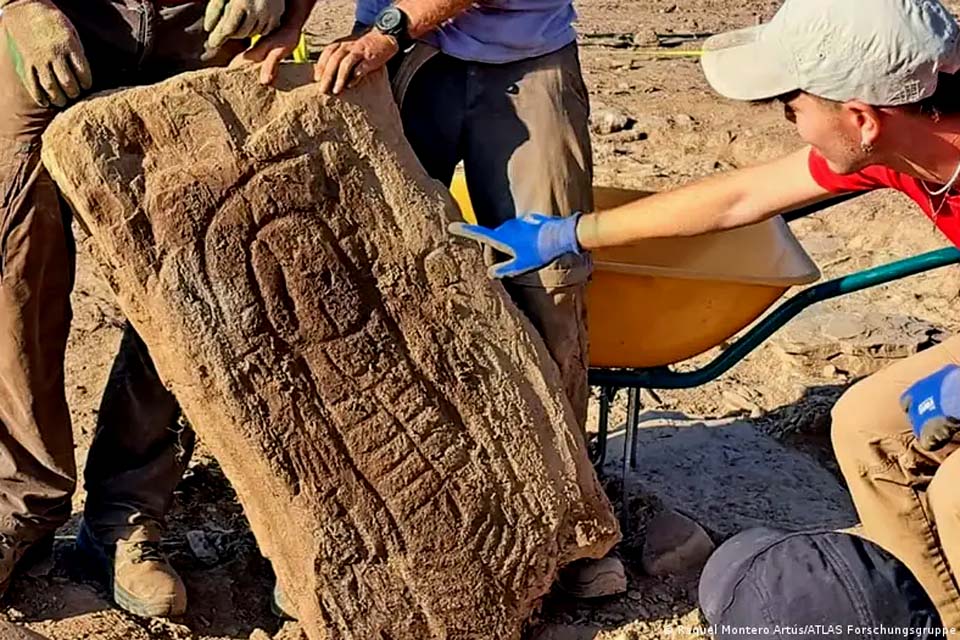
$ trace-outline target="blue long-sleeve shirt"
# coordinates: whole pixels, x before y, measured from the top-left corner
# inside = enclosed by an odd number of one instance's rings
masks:
[[[571,0],[482,0],[421,39],[451,56],[468,61],[499,64],[540,56],[558,50],[574,41],[576,36],[573,26],[576,16]],[[357,22],[371,26],[380,11],[391,4],[391,0],[358,0],[355,14]]]

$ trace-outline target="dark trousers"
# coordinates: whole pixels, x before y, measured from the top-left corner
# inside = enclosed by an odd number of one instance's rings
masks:
[[[70,213],[40,161],[41,134],[59,110],[37,106],[29,97],[16,74],[7,47],[0,47],[0,532],[29,542],[60,526],[69,516],[76,478],[71,422],[64,389],[64,358],[71,317],[70,295],[74,281],[75,259]],[[178,404],[158,379],[146,348],[134,331],[127,325],[103,398],[85,472],[87,495],[85,516],[95,535],[109,543],[142,523],[162,520],[193,448],[193,433],[178,424]],[[201,65],[203,2],[158,8],[149,0],[57,0],[58,7],[70,18],[79,33],[93,70],[94,90],[152,82]],[[237,49],[232,48],[210,64],[223,63]]]
[[[562,216],[592,210],[592,153],[589,134],[589,97],[581,73],[576,43],[546,55],[505,64],[484,64],[463,61],[418,45],[393,70],[394,89],[400,106],[405,134],[428,174],[449,186],[458,163],[462,161],[473,207],[480,224],[493,227],[522,213],[533,212]],[[582,429],[586,419],[588,351],[585,308],[585,288],[592,269],[587,256],[566,256],[540,271],[504,281],[512,299],[538,329],[560,370],[566,393]]]

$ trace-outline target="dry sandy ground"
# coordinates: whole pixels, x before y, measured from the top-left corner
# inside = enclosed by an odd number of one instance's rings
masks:
[[[704,33],[746,26],[772,15],[779,3],[771,0],[647,0],[643,2],[579,1],[583,67],[595,110],[621,110],[636,122],[630,131],[595,137],[596,183],[646,189],[665,189],[705,174],[746,165],[798,146],[796,136],[775,105],[741,105],[713,96],[693,60],[652,56],[631,46],[656,44],[656,34]],[[56,640],[131,639],[298,638],[300,632],[292,622],[284,625],[269,613],[270,568],[260,557],[231,488],[202,446],[178,491],[166,547],[187,582],[191,601],[189,615],[178,623],[141,620],[112,608],[101,586],[88,578],[72,553],[72,527],[63,530],[53,559],[14,583],[6,616]],[[804,360],[782,356],[774,344],[767,344],[716,383],[690,391],[662,394],[657,408],[705,420],[740,412],[741,420],[812,456],[820,465],[832,470],[827,438],[829,405],[853,377],[827,348]],[[637,553],[647,515],[659,508],[656,487],[634,487],[628,502],[635,529],[621,551],[630,571],[630,594],[595,604],[575,603],[556,593],[546,600],[540,618],[557,626],[551,638],[615,640],[680,637],[676,629],[696,624],[696,575],[662,580],[643,576]],[[944,245],[944,241],[903,196],[879,192],[794,225],[794,229],[828,277]],[[95,270],[81,240],[81,253],[74,301],[76,317],[67,359],[67,380],[81,469],[92,434],[99,398],[118,340],[122,318]],[[910,316],[948,332],[954,330],[960,307],[960,269],[950,268],[823,305],[825,312],[879,313],[869,322],[882,325],[892,317]],[[324,42],[348,31],[353,6],[348,0],[330,0],[319,5],[310,26],[317,39]],[[199,561],[186,540],[190,531],[199,532],[215,551],[215,557]],[[615,410],[616,425],[624,419],[623,393]],[[858,364],[868,369],[881,363],[867,358]],[[610,479],[611,492],[620,497],[618,482]],[[767,471],[775,482],[778,462]],[[82,506],[83,493],[76,497],[76,509]]]

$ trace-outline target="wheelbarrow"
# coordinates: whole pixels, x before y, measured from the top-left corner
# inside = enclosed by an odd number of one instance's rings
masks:
[[[820,272],[787,226],[790,221],[828,208],[861,194],[847,194],[744,228],[688,238],[649,240],[630,247],[594,251],[594,274],[587,290],[587,309],[590,350],[589,384],[599,387],[599,421],[593,457],[594,464],[601,467],[606,460],[611,405],[619,390],[628,390],[628,407],[623,450],[623,480],[636,465],[639,422],[642,410],[641,390],[693,388],[709,383],[728,371],[801,311],[817,303],[959,262],[960,252],[955,248],[943,248],[819,283]],[[595,208],[602,210],[641,198],[650,193],[614,188],[594,187]],[[680,372],[670,368],[721,344],[764,316],[705,366]],[[463,176],[458,174],[450,188],[466,220],[475,220]],[[775,303],[792,287],[805,287],[771,310]]]

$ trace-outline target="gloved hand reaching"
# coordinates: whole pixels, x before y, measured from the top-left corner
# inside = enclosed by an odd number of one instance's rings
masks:
[[[73,99],[92,86],[92,72],[79,37],[71,21],[49,0],[14,0],[6,4],[0,3],[2,14],[0,21],[4,42],[11,56],[17,74],[32,99],[41,107],[55,106],[64,107]]]
[[[491,266],[488,272],[491,278],[513,277],[542,268],[566,253],[581,253],[576,233],[579,212],[564,218],[547,216],[539,213],[531,213],[508,221],[493,229],[465,223],[452,223],[448,228],[451,234],[481,242],[510,255],[512,259]]]
[[[265,36],[271,33],[280,25],[285,9],[285,0],[209,0],[205,13],[204,28],[209,34],[206,45],[208,52],[217,50],[229,39],[242,39],[257,35]]]
[[[942,447],[950,441],[960,428],[960,367],[949,365],[937,372],[916,382],[903,393],[900,399],[901,405],[908,416],[921,448],[932,451]]]

